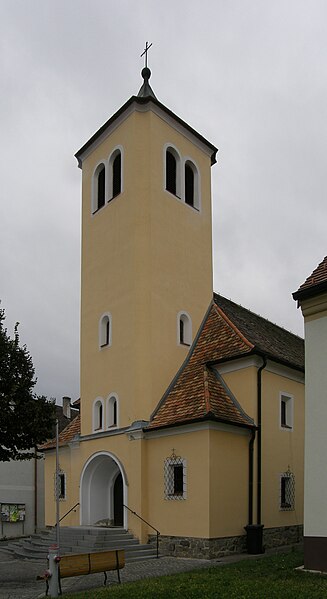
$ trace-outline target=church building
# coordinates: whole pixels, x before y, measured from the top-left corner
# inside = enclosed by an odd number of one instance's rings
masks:
[[[157,99],[149,82],[151,72],[146,66],[142,71],[143,83],[137,96],[132,96],[75,154],[82,172],[81,380],[80,415],[60,434],[60,469],[64,489],[60,500],[61,516],[76,506],[61,523],[70,526],[103,524],[127,528],[144,543],[153,538],[153,530],[144,520],[160,532],[160,550],[164,554],[210,558],[234,551],[262,552],[265,547],[298,541],[302,535],[303,504],[304,359],[303,340],[229,300],[213,292],[212,255],[211,173],[218,149]],[[50,442],[44,446],[46,470],[46,525],[55,525],[55,497],[54,493],[55,443]]]

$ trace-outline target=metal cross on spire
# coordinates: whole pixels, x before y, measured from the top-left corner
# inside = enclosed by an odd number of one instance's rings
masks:
[[[145,67],[146,69],[148,65],[147,64],[147,60],[148,56],[147,54],[149,50],[152,45],[152,43],[151,42],[149,46],[147,41],[146,44],[146,45],[144,50],[141,55],[141,57],[145,55]]]

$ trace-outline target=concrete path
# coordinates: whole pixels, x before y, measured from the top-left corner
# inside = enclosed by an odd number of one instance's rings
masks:
[[[27,560],[18,560],[0,549],[0,599],[39,599],[45,596],[45,582],[36,580],[36,576],[44,572],[46,565],[35,561]],[[250,558],[255,558],[259,556],[250,556],[246,554],[240,554],[214,560],[203,560],[168,557],[127,564],[121,572],[122,583],[152,577],[215,566],[221,566],[225,564]],[[62,581],[62,593],[75,592],[101,587],[103,583],[103,574],[91,574],[93,575],[70,578]],[[117,584],[117,576],[116,572],[109,572],[107,586]],[[281,549],[289,552],[290,547]]]

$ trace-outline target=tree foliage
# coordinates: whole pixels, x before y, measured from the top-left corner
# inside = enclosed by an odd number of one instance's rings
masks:
[[[53,436],[53,428],[55,421],[55,406],[43,396],[37,396],[33,391],[36,381],[32,359],[26,347],[20,345],[17,322],[12,340],[8,335],[4,323],[5,315],[4,310],[0,308],[0,461],[19,460],[31,459],[35,454],[35,447]]]

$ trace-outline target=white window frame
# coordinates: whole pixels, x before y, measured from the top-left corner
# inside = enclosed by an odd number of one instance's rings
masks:
[[[99,432],[104,430],[105,413],[104,412],[104,403],[102,398],[101,397],[97,397],[93,403],[92,418],[93,432]],[[99,418],[100,410],[100,404],[102,407],[102,424],[100,421],[100,416]]]
[[[166,458],[164,465],[165,471],[165,482],[164,495],[165,499],[171,501],[185,500],[187,497],[187,460],[184,458],[178,458],[178,462],[173,458]],[[174,478],[174,468],[177,466],[182,466],[183,470],[183,492],[178,494],[171,493],[170,490],[173,484]]]
[[[188,156],[183,158],[183,167],[182,190],[182,197],[185,204],[190,208],[194,210],[200,211],[201,204],[200,199],[200,172],[198,166],[192,158]],[[192,168],[194,176],[194,200],[193,205],[186,204],[185,197],[185,169],[187,163]]]
[[[117,145],[112,151],[108,158],[107,181],[107,188],[108,192],[107,197],[107,203],[118,197],[123,193],[124,185],[124,155],[123,146]],[[121,186],[120,193],[113,197],[113,162],[119,152],[121,156]]]
[[[107,160],[100,160],[97,164],[95,168],[92,176],[91,189],[91,210],[92,214],[96,214],[100,210],[106,206],[107,200],[106,201],[107,195]],[[105,193],[104,200],[105,198],[104,204],[100,209],[98,206],[98,175],[103,166],[105,170]]]
[[[115,393],[110,393],[107,399],[107,428],[109,429],[118,428],[119,426],[119,404],[118,395]],[[113,409],[114,401],[116,404],[116,423],[115,425],[114,420],[113,415],[114,417]]]
[[[164,147],[164,163],[163,176],[164,174],[163,186],[165,191],[174,197],[180,200],[182,199],[182,159],[180,154],[178,150],[175,145],[171,143],[167,143]],[[167,160],[166,162],[167,156],[167,151],[171,152],[175,158],[176,162],[176,194],[174,194],[166,188],[166,178]]]
[[[280,392],[279,397],[279,426],[280,430],[285,431],[293,431],[294,415],[294,396],[286,392]],[[283,419],[283,403],[285,403],[285,417],[286,421],[285,424],[282,423]]]
[[[110,312],[107,312],[101,315],[99,322],[99,330],[98,334],[99,342],[99,349],[101,350],[111,346],[112,344],[112,316]],[[107,322],[109,322],[109,338],[108,343],[105,343],[107,335]]]
[[[184,347],[189,347],[192,343],[192,320],[189,314],[185,311],[180,311],[177,315],[177,344]],[[180,337],[180,321],[182,320],[184,324],[184,342],[181,342]]]

